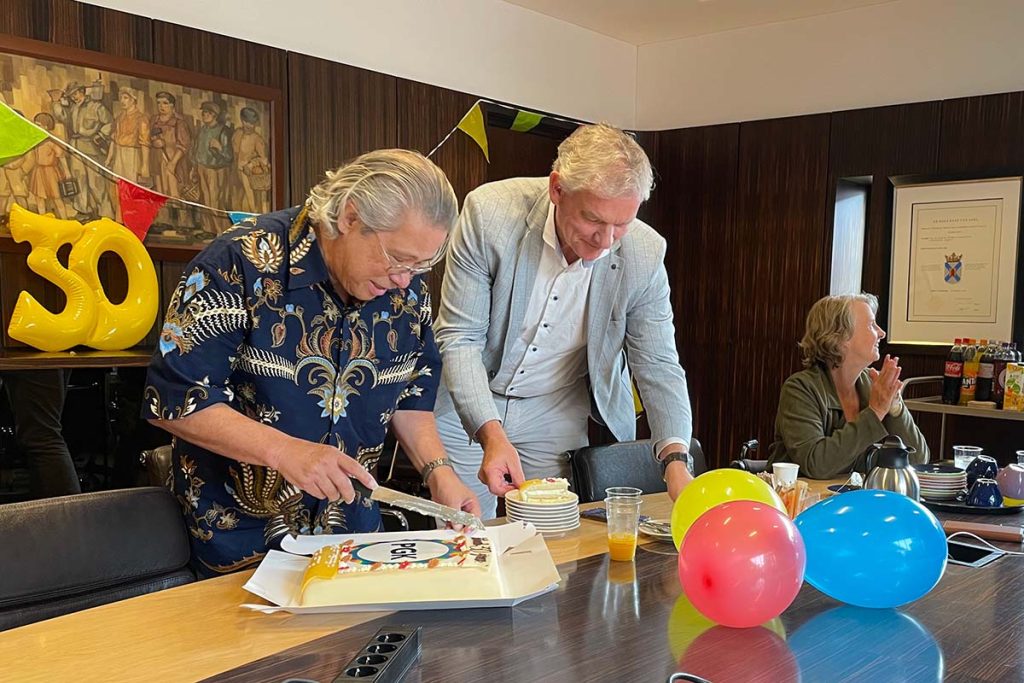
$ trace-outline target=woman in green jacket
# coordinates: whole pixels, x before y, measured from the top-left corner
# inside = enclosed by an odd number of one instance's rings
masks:
[[[801,475],[817,479],[830,479],[854,470],[864,472],[866,450],[889,434],[900,436],[906,445],[917,449],[910,457],[913,463],[928,462],[929,448],[902,399],[899,358],[886,356],[879,371],[868,366],[879,360],[879,342],[886,336],[875,320],[878,305],[876,296],[862,293],[858,295],[828,296],[817,301],[808,313],[804,337],[800,342],[805,369],[789,377],[782,387],[776,421],[776,438],[770,449],[769,462],[793,462],[799,464]]]

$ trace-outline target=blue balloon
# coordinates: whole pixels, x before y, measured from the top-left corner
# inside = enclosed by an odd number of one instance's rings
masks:
[[[867,609],[841,606],[815,616],[800,627],[789,639],[789,646],[796,658],[802,681],[845,681],[856,680],[918,682],[941,682],[945,674],[942,650],[930,632],[910,616],[895,610]]]
[[[884,608],[899,606],[913,601],[928,593],[938,582],[945,570],[947,551],[945,535],[936,517],[918,502],[898,493],[878,490],[860,490],[833,496],[811,507],[797,517],[796,526],[804,540],[807,559],[805,578],[815,588],[839,601],[863,607]]]

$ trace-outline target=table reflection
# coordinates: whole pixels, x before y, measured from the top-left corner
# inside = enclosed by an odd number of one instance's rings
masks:
[[[872,609],[841,606],[813,617],[796,630],[788,642],[796,658],[804,681],[835,681],[857,676],[859,680],[920,682],[943,681],[944,667],[942,650],[930,631],[910,616],[894,609]]]

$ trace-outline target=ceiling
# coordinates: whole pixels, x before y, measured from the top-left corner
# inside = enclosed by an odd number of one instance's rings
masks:
[[[883,4],[895,0],[505,0],[505,1],[632,44],[640,45],[837,12],[865,6]]]

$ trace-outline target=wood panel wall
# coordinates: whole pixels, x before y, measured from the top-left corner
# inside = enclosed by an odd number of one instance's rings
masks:
[[[828,292],[833,214],[837,182],[844,177],[870,177],[862,288],[880,297],[879,320],[886,321],[890,279],[892,176],[948,174],[1024,174],[1024,92],[837,112],[831,114],[659,132],[646,143],[658,168],[660,184],[652,200],[652,219],[669,241],[669,266],[680,353],[689,378],[695,417],[695,435],[703,441],[710,465],[723,465],[737,456],[739,443],[754,436],[766,450],[774,436],[774,418],[781,381],[800,368],[797,345],[810,304]],[[1020,428],[993,420],[950,419],[945,441],[980,444],[1005,463],[1024,442]],[[882,352],[899,355],[905,378],[941,374],[945,347],[883,346]],[[921,414],[917,420],[933,449],[939,447],[939,416]]]
[[[687,373],[694,412],[694,435],[701,440],[710,466],[721,465],[736,457],[740,443],[752,437],[767,442],[780,384],[798,360],[794,339],[807,308],[820,294],[826,275],[822,260],[830,117],[821,115],[661,132],[656,140],[660,182],[652,199],[654,223],[670,243],[668,260],[680,355]]]
[[[397,146],[429,154],[461,119],[477,98],[468,94],[404,79],[397,79]],[[458,132],[451,136],[432,158],[447,175],[461,203],[467,193],[487,180],[487,163],[482,153],[468,136]],[[435,314],[439,305],[441,285],[444,274],[444,262],[434,267],[429,280],[432,304]]]

